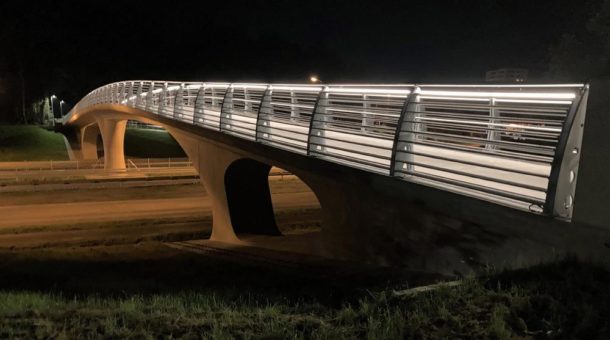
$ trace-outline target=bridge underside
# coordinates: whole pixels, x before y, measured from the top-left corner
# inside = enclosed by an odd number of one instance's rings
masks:
[[[267,177],[270,167],[277,166],[292,172],[307,184],[319,199],[323,214],[323,230],[320,236],[321,254],[337,258],[392,265],[406,265],[410,268],[447,274],[466,273],[485,265],[504,266],[521,266],[530,265],[568,253],[597,257],[606,250],[601,247],[590,247],[599,239],[607,236],[607,232],[600,229],[581,227],[480,200],[364,171],[289,152],[155,115],[122,105],[105,104],[94,106],[78,116],[71,124],[78,131],[70,138],[76,154],[83,158],[98,157],[92,150],[94,141],[101,134],[104,144],[105,169],[120,172],[125,166],[123,152],[123,138],[127,119],[163,126],[180,144],[196,168],[212,202],[213,208],[213,230],[211,238],[218,241],[239,243],[239,234],[279,235],[274,218]]]

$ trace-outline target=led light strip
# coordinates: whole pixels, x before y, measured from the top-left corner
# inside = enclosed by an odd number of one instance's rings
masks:
[[[508,92],[477,92],[473,91],[469,92],[465,91],[445,91],[427,90],[421,89],[421,95],[433,96],[456,97],[474,97],[507,98],[530,99],[574,99],[577,95],[572,92],[541,93]]]

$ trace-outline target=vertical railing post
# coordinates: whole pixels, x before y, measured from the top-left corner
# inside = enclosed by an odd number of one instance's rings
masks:
[[[228,126],[222,126],[226,124],[226,120],[231,118],[231,114],[233,109],[233,95],[234,89],[233,84],[230,84],[225,93],[223,100],[219,122],[219,130],[222,131],[224,130],[223,127],[225,128]]]
[[[130,92],[129,97],[128,99],[132,97],[137,91],[138,84],[134,81],[132,81],[131,84],[131,88]],[[130,100],[131,102],[131,106],[134,107],[135,107],[135,100]]]
[[[317,151],[322,152],[324,150],[322,145],[318,145],[314,146],[312,143],[312,138],[317,138],[321,141],[317,143],[322,143],[324,136],[324,132],[323,128],[327,119],[326,115],[329,102],[329,90],[328,86],[324,86],[321,90],[314,106],[310,120],[308,135],[307,148],[307,155],[312,155],[312,153]],[[322,114],[322,119],[320,120],[316,119]]]
[[[115,102],[115,92],[114,90],[115,84],[112,84],[108,86],[109,88],[109,100],[111,104]]]
[[[122,82],[120,82],[117,87],[117,104],[122,104],[123,99],[124,96],[126,83]]]
[[[102,93],[102,103],[111,103],[111,85],[107,85],[103,88]]]
[[[586,105],[588,97],[589,86],[587,83],[576,96],[573,101],[563,126],[553,159],[548,184],[545,204],[542,213],[567,220],[571,220],[572,216],[576,185],[586,113]]]
[[[121,98],[119,102],[121,104],[123,104],[123,100],[124,102],[128,97],[128,91],[130,88],[130,82],[124,82],[123,85],[122,91]]]
[[[184,92],[186,88],[184,83],[182,83],[179,88],[176,92],[174,98],[173,117],[178,119],[182,119],[183,115],[184,97]]]
[[[133,86],[133,82],[131,81],[127,82],[126,82],[124,94],[124,100],[128,101],[132,91]],[[127,102],[126,105],[128,105]]]
[[[124,91],[125,84],[122,82],[121,82],[117,84],[116,89],[116,102],[117,104],[121,104]]]
[[[195,100],[193,113],[194,112],[193,116],[194,124],[198,124],[199,123],[204,124],[205,118],[204,108],[205,104],[205,97],[206,85],[204,82],[199,89]]]
[[[298,108],[296,107],[297,101],[294,90],[291,90],[290,93],[290,97],[291,109],[290,113],[291,121],[295,122],[296,121],[297,121],[300,116],[300,113]]]
[[[134,82],[132,81],[128,82],[127,83],[127,89],[125,96],[125,101],[126,101],[125,105],[130,106],[130,99],[132,95],[134,87]]]
[[[491,98],[489,102],[490,106],[489,114],[490,116],[487,134],[487,140],[491,143],[487,143],[486,148],[488,150],[496,149],[496,141],[500,140],[500,133],[497,128],[496,123],[499,116],[499,111],[496,107],[496,98]]]
[[[401,143],[402,140],[403,130],[410,130],[405,132],[408,141],[414,141],[416,137],[412,131],[415,131],[414,124],[416,115],[420,108],[419,106],[420,98],[419,98],[421,90],[419,86],[413,86],[410,90],[410,92],[405,99],[396,127],[391,157],[389,172],[390,176],[394,176],[397,169],[401,167],[400,162],[397,161],[397,151],[401,148],[408,152],[412,152],[412,144],[408,143]],[[408,164],[409,160],[412,161],[413,154],[408,154],[406,161],[407,163],[407,168],[413,170],[412,164]]]
[[[111,86],[112,92],[112,96],[111,103],[114,104],[118,102],[119,90],[118,85],[119,84],[115,83]]]
[[[244,111],[250,111],[252,107],[251,103],[250,102],[250,94],[247,87],[244,87],[243,92],[244,90]]]
[[[167,90],[168,86],[167,82],[165,82],[162,90],[159,95],[158,105],[158,109],[157,111],[159,115],[164,115],[164,111],[166,103],[165,104],[167,94]]]
[[[153,102],[153,96],[154,96],[153,92],[155,84],[155,82],[151,82],[147,92],[145,104],[145,111],[151,111],[151,109]]]
[[[362,122],[361,130],[362,132],[366,132],[368,127],[371,125],[369,116],[368,111],[369,109],[370,111],[370,104],[368,100],[369,99],[367,95],[365,93],[363,96],[363,105]]]
[[[140,82],[136,93],[136,97],[135,102],[134,104],[136,108],[141,108],[142,98],[142,94],[143,82]]]
[[[272,85],[268,85],[261,99],[257,116],[255,136],[255,141],[258,141],[268,133],[270,117],[273,113],[273,108],[271,104],[272,94],[273,89]]]

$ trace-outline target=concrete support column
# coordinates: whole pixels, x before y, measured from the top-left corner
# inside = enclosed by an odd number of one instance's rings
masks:
[[[240,155],[191,135],[166,127],[173,137],[178,141],[198,172],[202,182],[212,203],[213,219],[213,226],[211,240],[233,243],[240,243],[237,233],[276,235],[280,234],[275,224],[267,177],[270,167],[261,163],[246,159]]]
[[[127,120],[115,119],[102,119],[97,119],[97,123],[102,136],[104,151],[105,170],[114,171],[121,171],[126,169],[124,153],[124,138],[127,124]]]

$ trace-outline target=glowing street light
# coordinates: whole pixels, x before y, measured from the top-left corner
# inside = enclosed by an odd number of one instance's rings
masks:
[[[309,79],[311,83],[319,83],[320,81],[320,79],[315,75],[311,75]]]
[[[66,101],[62,100],[60,102],[60,113],[63,118],[63,105],[65,102]]]
[[[57,98],[56,95],[53,94],[50,98],[50,104],[51,112],[51,116],[55,117],[54,116],[54,109],[53,100]]]

